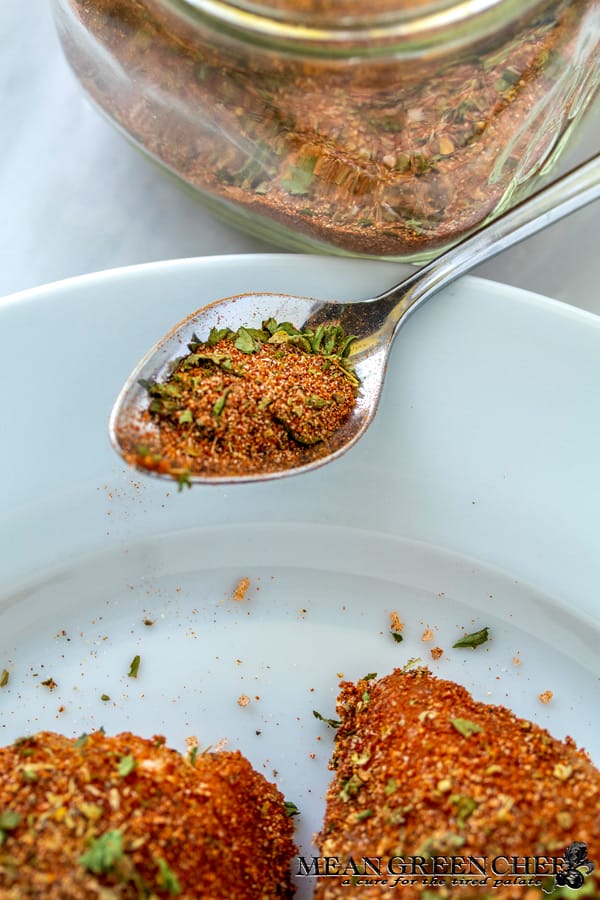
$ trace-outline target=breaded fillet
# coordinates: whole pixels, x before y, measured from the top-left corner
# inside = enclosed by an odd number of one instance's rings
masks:
[[[283,796],[238,752],[207,752],[187,759],[164,745],[164,738],[142,739],[126,732],[111,738],[99,731],[75,740],[44,731],[0,750],[0,899],[39,898],[45,900],[111,900],[170,897],[239,900],[291,897],[289,866],[294,850],[293,825],[285,810]]]
[[[427,669],[422,668],[406,671],[398,670],[378,680],[368,677],[355,684],[342,682],[338,705],[339,725],[331,765],[336,773],[328,791],[325,821],[317,841],[320,857],[339,857],[341,872],[350,858],[364,868],[364,857],[382,858],[383,869],[392,857],[422,856],[431,871],[433,857],[559,856],[573,842],[586,842],[589,859],[600,863],[600,774],[583,751],[577,749],[571,738],[559,742],[541,727],[517,717],[506,708],[476,702],[462,686],[434,677]],[[397,888],[402,900],[435,896],[529,900],[544,896],[539,887],[485,884],[489,890],[457,884],[442,878],[433,886],[417,882]],[[339,877],[318,878],[315,900],[333,900],[353,892]],[[363,900],[389,892],[394,876],[383,872],[388,884],[362,884],[355,892]],[[400,865],[391,866],[398,874]]]

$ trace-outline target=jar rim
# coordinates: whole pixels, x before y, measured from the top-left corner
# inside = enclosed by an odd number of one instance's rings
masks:
[[[425,0],[399,10],[395,1],[387,11],[357,15],[339,15],[340,5],[336,6],[335,21],[316,14],[306,23],[306,11],[301,19],[297,10],[289,10],[289,0],[267,1],[268,7],[255,0],[157,0],[163,5],[192,22],[210,24],[247,42],[319,56],[366,56],[389,55],[408,57],[439,49],[458,48],[528,15],[537,8],[549,5],[549,0]],[[342,0],[351,7],[353,0]],[[307,0],[309,8],[315,0]]]

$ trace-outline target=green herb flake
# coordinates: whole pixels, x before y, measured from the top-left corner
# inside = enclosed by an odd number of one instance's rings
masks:
[[[10,675],[9,671],[3,668],[0,678],[0,688],[6,687],[9,681]]]
[[[193,417],[192,413],[190,409],[186,409],[179,412],[178,417],[178,422],[181,426],[181,424],[191,424],[193,421]]]
[[[0,831],[7,832],[11,831],[17,828],[22,818],[22,816],[16,811],[9,809],[4,809],[0,814]]]
[[[159,870],[158,879],[157,878],[159,886],[168,892],[170,896],[178,896],[183,892],[179,880],[173,871],[163,858],[157,858],[156,862]]]
[[[182,471],[177,472],[175,480],[177,481],[178,492],[182,492],[185,487],[191,488],[192,484],[189,471],[187,469]]]
[[[31,767],[24,767],[21,771],[23,779],[26,783],[34,783],[38,780],[38,776],[36,770]]]
[[[103,702],[107,702],[111,700],[111,699],[110,695],[103,693],[100,698]]]
[[[474,648],[488,641],[489,639],[489,628],[487,626],[476,632],[467,634],[453,644],[453,648],[460,648],[467,647]]]
[[[459,828],[463,828],[467,820],[473,813],[477,807],[477,802],[472,798],[468,796],[459,794],[455,794],[450,797],[450,802],[456,806],[456,823]]]
[[[299,159],[297,163],[291,167],[281,181],[281,185],[286,191],[292,195],[304,195],[307,193],[314,176],[314,171],[317,160],[317,156],[308,156]]]
[[[220,341],[230,337],[232,333],[230,329],[226,327],[220,329],[216,327],[212,327],[206,342],[209,346],[213,346],[220,342]],[[195,340],[193,345],[189,345],[191,350],[195,350],[202,342],[194,336]]]
[[[406,673],[417,666],[421,663],[421,658],[410,658],[401,670],[402,675]]]
[[[390,631],[390,633],[395,642],[398,643],[402,642],[404,638],[402,634],[398,632],[394,631]]]
[[[74,747],[78,749],[82,748],[87,742],[89,737],[87,733],[83,733],[74,741]]]
[[[373,816],[375,812],[371,809],[366,809],[356,814],[355,818],[357,822],[365,820]]]
[[[137,678],[141,661],[140,655],[135,655],[131,662],[130,667],[128,674],[128,677],[133,678]]]
[[[301,814],[296,804],[290,801],[285,801],[284,804],[285,813],[288,817],[292,817]]]
[[[377,674],[378,673],[374,672],[373,673],[369,673],[364,676],[360,679],[358,680],[363,681],[368,681],[373,680],[377,678]]]
[[[339,798],[344,802],[348,802],[363,786],[363,782],[358,774],[353,774],[348,780],[343,783],[340,791],[339,792]]]
[[[341,721],[336,719],[330,718],[325,717],[317,711],[313,709],[313,716],[333,728],[337,728],[341,726]]]
[[[361,767],[365,765],[369,761],[371,757],[371,753],[368,749],[362,752],[363,753],[353,752],[351,755],[351,761],[353,765]]]
[[[104,874],[110,871],[116,863],[122,859],[124,854],[122,832],[118,830],[112,830],[105,833],[93,840],[88,849],[79,859],[79,863],[87,870],[97,875]]]
[[[386,796],[390,796],[392,794],[396,791],[398,787],[398,783],[395,778],[391,777],[388,781],[385,787],[385,792]]]
[[[120,758],[117,769],[118,773],[120,777],[126,777],[130,774],[136,769],[137,765],[135,758],[131,755],[127,755]]]
[[[455,718],[450,720],[452,725],[463,737],[468,738],[474,734],[480,733],[483,731],[482,727],[469,720],[461,718]]]
[[[234,342],[235,348],[244,353],[249,354],[256,352],[259,348],[259,342],[256,340],[248,329],[244,327],[240,327],[237,332],[237,336]]]
[[[225,407],[226,402],[228,397],[232,390],[230,387],[226,388],[214,404],[212,408],[212,413],[215,417],[219,417],[222,413]]]
[[[322,398],[316,395],[310,395],[306,397],[305,403],[308,408],[313,409],[322,409],[330,405],[331,401]]]

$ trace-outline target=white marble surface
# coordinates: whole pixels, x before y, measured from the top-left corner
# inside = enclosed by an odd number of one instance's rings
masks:
[[[89,105],[64,60],[53,26],[48,0],[0,0],[0,296],[62,278],[112,267],[160,259],[275,250],[267,245],[218,221],[136,151]],[[600,204],[595,204],[482,267],[476,273],[543,293],[600,314]],[[572,165],[600,151],[600,102],[596,103],[584,124],[576,145],[568,152],[564,167]]]

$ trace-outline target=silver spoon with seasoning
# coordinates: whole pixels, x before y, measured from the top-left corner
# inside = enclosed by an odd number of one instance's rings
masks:
[[[383,294],[363,301],[325,301],[290,295],[267,293],[249,293],[222,299],[200,309],[178,324],[142,359],[125,384],[111,412],[109,431],[112,444],[128,463],[147,473],[177,479],[181,485],[200,483],[240,483],[273,479],[310,471],[341,456],[362,436],[374,417],[383,385],[389,352],[400,327],[413,312],[444,287],[479,264],[600,197],[600,155],[562,177],[461,241]],[[355,340],[344,349],[344,362],[360,381],[351,411],[330,436],[312,443],[300,437],[296,454],[254,452],[251,456],[236,452],[234,430],[226,436],[227,452],[204,453],[195,449],[194,434],[207,429],[186,410],[178,414],[187,449],[184,457],[160,442],[156,420],[149,414],[149,386],[166,385],[187,352],[214,329],[227,328],[247,338],[248,329],[260,329],[266,320],[276,323],[292,323],[301,332],[315,333],[319,326],[341,325],[345,335],[355,335]],[[227,388],[211,409],[215,417],[221,416],[231,388]],[[221,353],[217,363],[231,372],[230,358]],[[251,438],[241,428],[239,439],[245,450]],[[169,398],[160,388],[163,406],[168,408]],[[285,334],[279,330],[274,341],[285,339]]]

